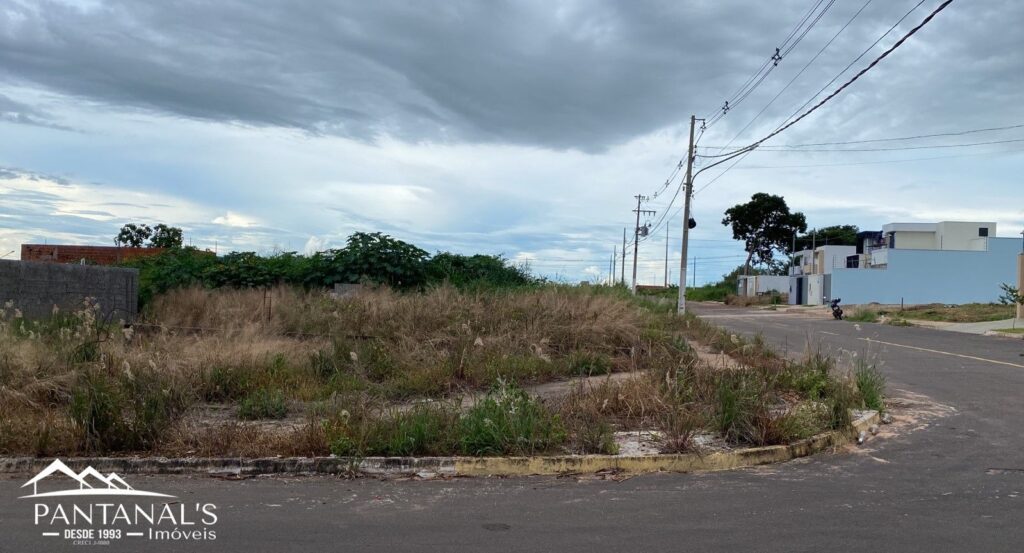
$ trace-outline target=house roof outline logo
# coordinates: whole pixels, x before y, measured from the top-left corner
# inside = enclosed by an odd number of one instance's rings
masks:
[[[19,498],[35,498],[81,496],[140,496],[172,498],[176,496],[165,494],[135,489],[122,478],[113,472],[105,476],[90,466],[78,473],[71,469],[59,459],[56,459],[31,479],[20,487],[24,488],[31,485],[33,493]],[[40,493],[38,491],[38,483],[55,474],[63,474],[80,484],[77,489],[71,489]],[[89,479],[100,482],[100,487],[90,484]]]

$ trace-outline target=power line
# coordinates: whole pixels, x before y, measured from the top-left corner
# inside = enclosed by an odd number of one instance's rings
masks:
[[[811,97],[780,124],[783,125],[811,103],[815,99],[869,52],[927,0],[920,0],[895,23],[837,74],[817,92]],[[943,4],[926,19],[925,24],[932,17],[947,6],[950,2],[948,1]],[[903,38],[901,42],[916,31],[915,29]],[[892,47],[889,51],[896,48]],[[882,56],[883,58],[888,52]]]
[[[969,143],[930,145],[890,147],[868,148],[810,148],[788,149],[778,149],[778,147],[767,147],[770,149],[764,149],[758,148],[759,151],[792,153],[813,152],[869,152],[892,151],[920,150],[929,149],[942,149],[968,147],[1024,142],[1024,138],[1017,138],[1015,139],[1010,139]]]
[[[820,146],[861,144],[881,142],[901,141],[922,139],[939,137],[958,136],[986,132],[991,132],[1015,129],[1024,128],[1024,124],[1017,124],[1008,126],[974,129],[950,132],[927,134],[923,134],[900,137],[893,137],[847,141],[828,142],[793,144],[786,144],[771,146],[772,147],[798,148]],[[728,146],[704,146],[704,148],[711,149],[728,149]],[[712,157],[710,156],[700,156],[703,157]]]
[[[795,37],[825,0],[818,0],[798,23],[783,42],[755,73],[749,77],[739,89],[725,101],[722,107],[718,109],[714,115],[706,117],[706,123],[702,126],[702,130],[708,128],[723,118],[728,112],[745,99],[759,86],[782,60],[788,54],[801,42],[806,35],[820,20],[836,1],[831,0],[811,23],[804,30],[794,42]]]
[[[782,87],[770,101],[745,125],[727,145],[730,145],[746,131],[806,70],[807,70],[835,40],[839,37],[868,6],[874,0],[867,0],[839,30],[819,50],[784,87]]]
[[[785,56],[786,56],[796,47],[832,6],[836,0],[830,0],[810,24],[803,31],[795,41],[792,40],[825,0],[818,0],[797,24],[772,56],[767,59],[764,63],[725,103],[725,108],[719,113],[711,117],[711,121],[703,120],[698,138],[694,141],[696,145],[707,128],[723,116],[730,109],[729,102],[733,103],[733,107],[741,102],[751,94],[764,80]],[[665,182],[652,196],[655,198],[669,186],[672,180],[678,176],[682,169],[686,160],[685,156],[677,162],[673,171]],[[662,212],[662,216],[655,225],[654,231],[658,230],[666,218],[665,216],[679,196],[679,187],[666,207]],[[750,86],[766,68],[767,69],[754,84]]]
[[[785,165],[763,166],[751,166],[740,168],[740,170],[769,169],[804,168],[852,166],[883,164],[900,163],[937,160],[1001,154],[1008,153],[1017,153],[1024,152],[1024,149],[1016,149],[1003,152],[980,152],[942,156],[935,156],[889,160],[882,160],[858,162],[833,163],[817,164],[801,164]]]
[[[790,121],[785,121],[778,128],[761,139],[745,147],[732,152],[731,155],[742,155],[742,157],[725,170],[723,174],[733,167],[748,154],[766,141],[790,128],[820,108],[837,96],[861,77],[876,66],[932,20],[935,16],[946,8],[954,0],[945,0],[936,8],[920,23],[909,31],[895,43],[843,84],[812,107]],[[906,18],[913,10],[912,8],[900,21]],[[711,183],[704,185],[701,190],[706,189]],[[888,30],[879,40],[888,34]],[[898,21],[890,30],[899,24]]]

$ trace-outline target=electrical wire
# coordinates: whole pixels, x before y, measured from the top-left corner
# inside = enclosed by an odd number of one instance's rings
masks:
[[[769,102],[741,129],[727,145],[727,147],[737,140],[772,104],[796,81],[853,22],[871,3],[874,0],[867,0],[839,30],[819,50],[792,78],[785,86],[781,88]]]
[[[907,146],[893,147],[865,148],[820,148],[778,149],[778,147],[768,147],[769,149],[758,148],[758,151],[792,153],[815,152],[866,152],[897,151],[956,148],[1024,142],[1024,138],[1017,138],[1001,140],[969,143],[930,145]]]
[[[780,127],[785,124],[798,113],[812,103],[816,98],[836,81],[902,23],[908,17],[927,0],[920,0],[877,39],[848,64],[817,92],[798,108],[780,124]],[[925,20],[925,24],[932,17],[947,6],[949,2],[945,2]],[[914,31],[904,37],[904,40],[917,29],[912,30]]]
[[[1024,124],[1015,124],[1015,125],[964,130],[960,131],[916,135],[900,137],[892,137],[847,141],[826,142],[794,144],[785,144],[769,146],[773,148],[797,148],[821,146],[862,144],[882,142],[904,141],[939,137],[960,136],[985,132],[992,132],[1022,128],[1024,128]],[[704,146],[704,148],[711,149],[728,149],[728,146]],[[711,157],[709,156],[698,156],[701,157]]]
[[[811,164],[775,165],[763,166],[749,166],[740,168],[739,170],[772,169],[807,168],[826,167],[836,167],[901,163],[959,158],[1024,152],[1024,149],[1014,149],[1009,151],[997,152],[980,152],[942,156],[935,156],[889,160],[881,160],[858,162]]]
[[[953,0],[945,0],[917,25],[911,29],[896,42],[842,85],[809,109],[805,111],[794,119],[790,120],[792,116],[782,123],[778,128],[759,140],[745,147],[730,153],[734,155],[742,154],[740,160],[763,143],[793,126],[817,110],[836,97],[876,66],[936,17],[941,12],[951,4]],[[875,45],[913,11],[918,6],[914,7],[888,31],[874,43]],[[738,161],[725,170],[723,174],[740,162]],[[710,183],[703,186],[700,190],[706,189]],[[704,168],[709,169],[716,164]],[[719,154],[717,157],[729,154]],[[817,97],[817,93],[811,100]]]
[[[741,87],[727,99],[714,115],[705,118],[705,128],[709,128],[723,118],[732,109],[738,105],[760,86],[767,77],[778,65],[802,40],[832,6],[836,0],[830,0],[811,23],[804,28],[811,16],[815,14],[825,0],[818,0],[798,23],[779,47]],[[803,27],[803,32],[794,40],[797,34]]]

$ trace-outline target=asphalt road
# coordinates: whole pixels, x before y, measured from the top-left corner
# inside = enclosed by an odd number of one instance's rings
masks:
[[[386,481],[321,478],[269,478],[233,482],[195,477],[129,477],[134,487],[172,494],[185,504],[216,503],[215,541],[149,541],[129,537],[108,546],[73,546],[61,537],[42,537],[33,522],[33,500],[17,499],[23,479],[0,480],[0,551],[215,551],[238,552],[291,551],[582,551],[874,551],[1021,551],[1024,537],[1024,341],[779,315],[697,305],[696,310],[735,332],[756,333],[796,354],[809,341],[843,355],[871,355],[881,361],[892,395],[920,394],[950,408],[943,414],[903,421],[900,435],[872,439],[864,447],[772,466],[724,473],[647,475],[620,481],[569,478],[459,479],[448,481]]]

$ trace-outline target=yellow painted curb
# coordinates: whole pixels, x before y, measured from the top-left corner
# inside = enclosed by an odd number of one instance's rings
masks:
[[[115,457],[65,458],[64,463],[77,470],[90,466],[102,472],[114,471],[120,474],[208,474],[229,477],[245,477],[258,474],[361,474],[386,477],[403,476],[508,476],[557,475],[571,473],[592,473],[612,470],[627,473],[719,471],[787,461],[817,453],[828,448],[842,445],[880,421],[878,412],[871,412],[852,422],[849,430],[828,432],[787,445],[750,448],[704,454],[672,454],[641,456],[581,455],[522,457],[379,457],[357,458],[346,457],[202,458]],[[0,457],[0,474],[30,474],[43,469],[52,459],[29,457]]]
[[[612,470],[628,473],[720,471],[786,461],[810,455],[832,447],[847,444],[851,439],[851,432],[831,431],[792,444],[750,448],[702,455],[697,453],[624,457],[612,455],[600,455],[525,457],[454,457],[454,474],[460,476],[509,476],[554,475],[570,473],[589,473]],[[854,436],[878,423],[880,414],[873,412],[851,423],[851,430]]]

